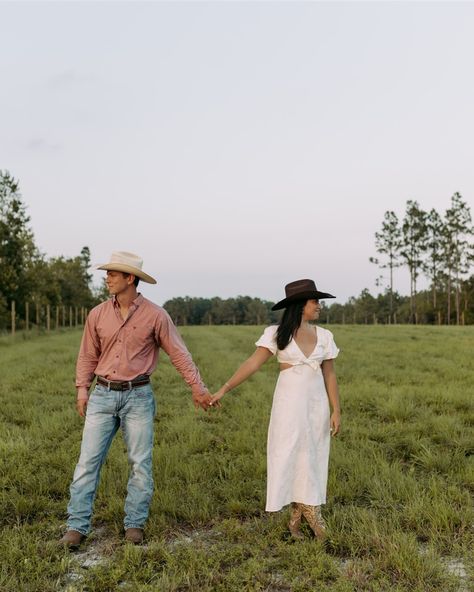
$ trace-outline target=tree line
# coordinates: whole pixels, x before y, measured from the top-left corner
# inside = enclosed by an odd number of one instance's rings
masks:
[[[15,303],[16,324],[20,329],[30,313],[33,324],[38,324],[44,314],[47,306],[65,309],[81,307],[89,309],[103,299],[103,288],[95,289],[92,285],[92,277],[90,273],[90,250],[86,245],[76,257],[48,257],[40,251],[36,245],[28,214],[19,189],[19,183],[9,172],[0,170],[0,330],[6,330],[11,324],[12,303]]]
[[[472,221],[469,207],[458,192],[452,196],[450,206],[442,216],[436,210],[424,211],[415,200],[407,201],[405,216],[400,220],[394,211],[385,212],[380,231],[375,233],[375,248],[378,256],[369,259],[381,269],[389,272],[387,277],[379,276],[375,284],[384,290],[374,297],[366,287],[357,297],[352,297],[344,304],[335,303],[323,306],[320,323],[397,323],[474,324],[474,276],[469,274],[474,258]],[[10,327],[12,306],[14,302],[17,328],[21,328],[30,313],[33,323],[39,324],[41,312],[55,308],[56,324],[65,324],[67,314],[72,325],[72,310],[88,310],[109,296],[104,284],[95,288],[92,283],[90,250],[86,245],[76,257],[46,257],[37,247],[17,181],[6,171],[0,171],[0,331]],[[224,299],[218,298],[195,298],[187,296],[170,299],[163,305],[177,325],[224,324],[270,324],[278,321],[281,312],[271,311],[272,302],[246,296]],[[403,264],[409,269],[411,287],[409,296],[400,295],[395,288],[394,271]],[[422,274],[429,279],[429,289],[420,291],[417,285]]]
[[[235,298],[222,299],[218,297],[211,298],[187,297],[178,297],[166,301],[163,306],[177,325],[202,325],[206,324],[223,325],[239,325],[243,324],[258,325],[277,322],[280,316],[279,312],[271,311],[272,302],[246,296],[239,296]]]
[[[246,296],[226,299],[216,298],[181,297],[170,299],[163,305],[177,325],[193,325],[270,324],[277,323],[281,316],[281,311],[271,311],[272,302]],[[383,293],[373,296],[368,289],[364,289],[357,297],[352,297],[344,304],[334,303],[328,306],[324,301],[319,321],[322,324],[378,324],[409,323],[413,322],[412,311],[413,302],[411,296],[404,296],[395,291],[389,294],[388,290]],[[438,294],[438,309],[432,307],[432,290],[423,290],[416,293],[416,322],[420,324],[447,324],[446,311],[447,305],[445,292]],[[474,324],[474,275],[461,283],[460,294],[460,324]],[[451,323],[456,322],[453,311]]]

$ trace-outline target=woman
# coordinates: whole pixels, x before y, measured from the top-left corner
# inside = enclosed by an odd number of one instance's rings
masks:
[[[280,364],[280,372],[275,390],[268,433],[267,452],[267,492],[266,511],[279,511],[283,506],[291,504],[289,529],[293,537],[299,539],[304,538],[299,528],[303,516],[316,536],[322,540],[325,536],[325,524],[319,507],[326,502],[326,494],[330,433],[335,436],[340,430],[340,409],[337,383],[333,361],[339,353],[330,331],[309,323],[319,318],[320,310],[319,299],[335,297],[317,290],[314,281],[305,279],[289,283],[285,288],[286,298],[274,305],[271,310],[285,309],[279,325],[268,326],[256,344],[257,349],[239,368],[213,397],[211,405],[215,405],[228,392],[243,382],[260,368],[275,353]],[[329,401],[332,408],[330,415]]]

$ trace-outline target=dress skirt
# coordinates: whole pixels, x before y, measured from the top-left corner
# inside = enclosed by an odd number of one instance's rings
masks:
[[[317,506],[326,503],[326,495],[330,441],[330,414],[328,398],[322,373],[319,364],[317,370],[308,364],[299,364],[280,372],[275,389],[268,433],[267,450],[267,492],[266,511],[273,512],[292,502],[296,502]]]

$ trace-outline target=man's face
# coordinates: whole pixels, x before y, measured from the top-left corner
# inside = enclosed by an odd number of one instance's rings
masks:
[[[123,272],[115,271],[107,271],[106,284],[110,294],[113,295],[117,295],[127,290],[131,282],[130,281],[131,276],[124,276]]]

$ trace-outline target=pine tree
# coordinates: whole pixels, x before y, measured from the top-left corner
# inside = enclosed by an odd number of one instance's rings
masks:
[[[393,270],[401,264],[398,261],[400,250],[402,244],[401,239],[401,230],[399,225],[399,221],[394,211],[386,211],[384,215],[381,231],[375,233],[375,243],[377,252],[387,256],[388,260],[384,263],[380,263],[379,259],[371,257],[369,260],[373,263],[377,264],[381,269],[389,268],[389,307],[390,322],[393,322]]]
[[[408,199],[407,204],[406,213],[402,225],[402,230],[403,242],[401,250],[401,255],[409,269],[410,277],[410,300],[411,322],[418,323],[418,318],[416,306],[417,282],[423,260],[423,255],[426,249],[427,233],[427,213],[420,208],[418,202]]]
[[[19,183],[11,176],[9,172],[0,170],[0,276],[1,280],[0,293],[9,305],[13,299],[23,302],[28,293],[28,271],[37,253],[32,232],[29,226],[30,219],[26,212],[19,189]]]
[[[450,323],[451,319],[451,295],[454,284],[455,296],[456,323],[460,325],[460,296],[462,277],[469,272],[474,256],[473,243],[469,240],[473,235],[473,231],[471,215],[469,207],[460,194],[456,191],[451,198],[451,207],[446,211],[443,238],[443,260],[445,264],[447,273],[447,322]]]
[[[441,276],[444,224],[442,218],[434,208],[428,214],[426,222],[427,236],[426,246],[427,254],[427,258],[423,264],[423,270],[431,282],[433,308],[436,309],[437,305],[437,291],[439,287]]]

